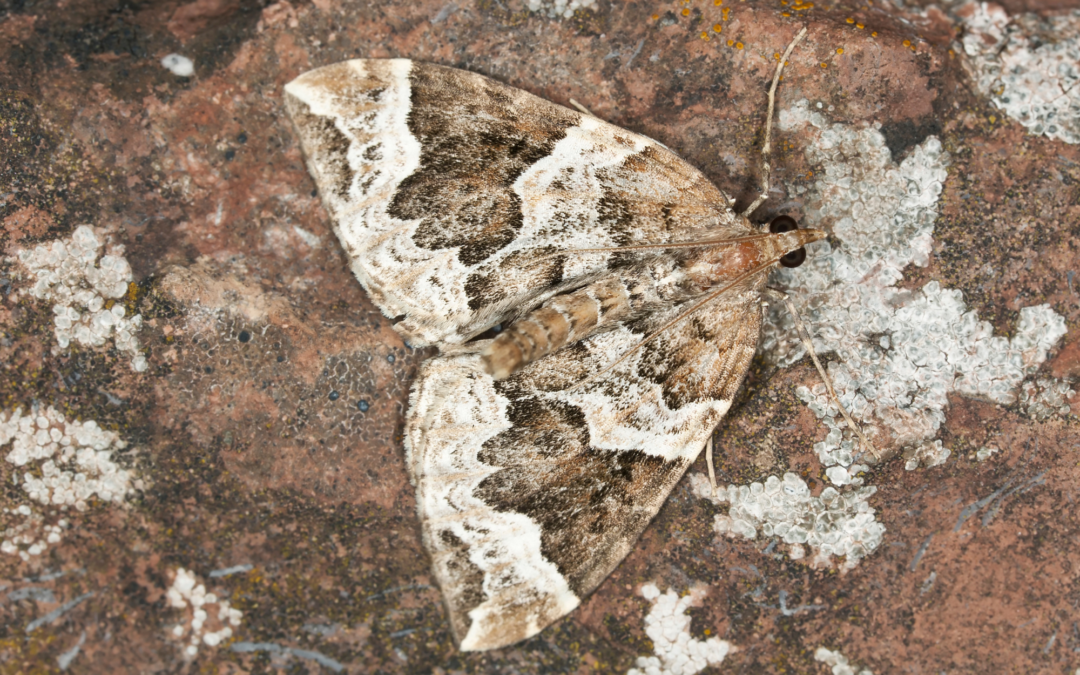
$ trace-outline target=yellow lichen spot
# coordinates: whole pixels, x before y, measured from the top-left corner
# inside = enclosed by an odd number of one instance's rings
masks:
[[[714,6],[720,6],[723,4],[723,0],[714,0]]]
[[[806,177],[809,178],[813,177],[813,171],[808,171]]]
[[[792,13],[788,12],[783,12],[782,15],[784,17],[790,17]]]
[[[659,15],[657,14],[653,14],[651,18],[654,21],[658,21],[659,19]]]
[[[955,57],[955,53],[953,49],[949,49],[948,54],[949,52],[950,57]]]
[[[856,24],[856,28],[861,30],[865,28],[864,24],[858,23]]]
[[[739,42],[736,42],[735,47],[740,50],[744,48],[744,47],[743,43]]]
[[[709,40],[709,36],[706,31],[702,31],[700,35],[701,39],[705,40]]]
[[[846,22],[849,24],[854,24],[854,22],[855,22],[853,18],[850,17],[846,19]]]
[[[821,62],[820,64],[821,68],[825,69],[826,68],[828,67],[828,64],[824,62]]]
[[[872,37],[877,37],[878,33],[875,31],[874,30],[871,34]]]
[[[727,46],[731,47],[732,46],[734,45],[734,41],[729,39],[727,42]]]
[[[774,60],[779,61],[781,56],[779,52],[775,52],[773,56]]]
[[[909,40],[904,40],[902,44],[906,47],[910,47],[911,45],[911,41]]]
[[[684,16],[689,16],[690,12],[690,8],[683,8],[680,13]]]
[[[720,33],[722,30],[722,25],[718,23],[714,24],[713,28],[714,32]]]
[[[990,115],[989,118],[989,120],[992,124],[996,122],[996,116],[992,115]]]
[[[841,47],[842,48],[837,48],[836,51],[837,54],[842,54],[844,53],[844,49]]]

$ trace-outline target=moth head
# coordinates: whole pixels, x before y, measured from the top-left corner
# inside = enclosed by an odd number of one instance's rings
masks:
[[[773,234],[778,234],[798,230],[798,222],[793,218],[786,215],[782,215],[773,219],[769,225],[769,231]],[[806,252],[805,247],[800,246],[798,249],[790,251],[780,258],[780,264],[785,267],[790,268],[796,268],[802,265],[806,258]]]

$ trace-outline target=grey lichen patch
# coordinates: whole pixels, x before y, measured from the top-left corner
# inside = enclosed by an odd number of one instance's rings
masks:
[[[1031,133],[1073,144],[1080,143],[1080,17],[1080,10],[1045,18],[1032,13],[1010,18],[999,5],[982,2],[970,2],[956,12],[964,21],[965,31],[959,47],[966,56],[965,63],[978,90],[1002,111],[1028,128]]]
[[[807,265],[777,274],[779,285],[789,290],[815,335],[816,351],[837,353],[841,360],[828,366],[842,403],[876,435],[879,450],[890,454],[908,448],[908,468],[937,465],[949,455],[934,438],[944,420],[949,394],[956,393],[1006,404],[1015,402],[1020,382],[1034,373],[1066,331],[1064,319],[1046,303],[1022,308],[1013,339],[993,335],[993,328],[965,305],[962,294],[931,281],[915,292],[896,287],[907,265],[927,266],[932,249],[934,225],[949,159],[933,136],[914,148],[901,163],[894,162],[878,129],[833,123],[804,101],[780,113],[781,129],[808,133],[807,157],[824,170],[806,195],[808,225],[830,228],[838,243],[816,242]],[[833,431],[814,448],[825,465],[856,469],[857,449],[835,421],[836,410],[821,385],[799,389],[799,395]],[[803,355],[803,349],[795,339],[791,317],[777,310],[763,330],[762,350],[781,365]]]
[[[52,303],[54,331],[57,350],[68,349],[73,342],[89,347],[100,347],[109,341],[117,350],[131,355],[131,369],[141,373],[147,369],[147,359],[140,352],[137,334],[142,325],[142,315],[129,316],[125,305],[116,301],[127,295],[129,285],[132,281],[131,268],[123,254],[123,247],[115,247],[107,254],[101,255],[102,243],[91,228],[85,225],[77,228],[71,237],[19,251],[18,259],[34,281],[29,291],[32,296]]]

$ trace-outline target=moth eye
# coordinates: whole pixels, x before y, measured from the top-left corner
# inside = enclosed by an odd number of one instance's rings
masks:
[[[796,221],[789,216],[783,215],[772,220],[769,227],[771,233],[775,234],[787,232],[798,229],[798,225]],[[795,251],[792,251],[784,255],[780,260],[781,265],[788,268],[795,268],[800,266],[806,259],[806,253],[805,248],[801,248]]]
[[[777,217],[771,221],[769,228],[770,232],[774,234],[782,233],[798,229],[797,221],[789,216],[783,215]]]
[[[784,255],[780,260],[781,265],[788,268],[795,268],[800,266],[806,259],[806,249],[801,247]]]

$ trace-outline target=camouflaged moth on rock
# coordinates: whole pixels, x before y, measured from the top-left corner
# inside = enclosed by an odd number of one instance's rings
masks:
[[[424,538],[462,650],[500,648],[531,636],[574,609],[623,559],[728,410],[755,353],[762,321],[762,297],[768,272],[778,264],[799,265],[805,244],[826,236],[781,217],[764,229],[747,220],[764,194],[741,215],[732,211],[732,200],[695,169],[658,142],[473,73],[404,59],[346,61],[308,72],[285,86],[286,104],[301,138],[306,160],[357,279],[411,346],[437,345],[443,353],[424,363],[411,395],[404,442]],[[768,191],[768,140],[775,88],[784,62],[805,28],[781,60],[770,93],[763,176]],[[508,327],[492,341],[473,339],[498,324]]]

